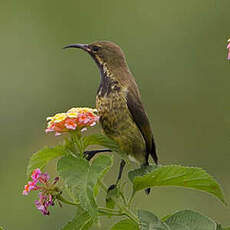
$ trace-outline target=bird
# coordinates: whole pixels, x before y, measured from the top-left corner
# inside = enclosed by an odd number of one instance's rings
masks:
[[[71,48],[78,48],[87,52],[96,63],[100,73],[100,82],[96,96],[96,108],[100,117],[99,120],[105,135],[114,141],[125,154],[129,160],[139,163],[142,166],[149,166],[149,154],[157,166],[158,162],[158,158],[152,130],[149,119],[144,109],[144,106],[141,100],[141,96],[136,82],[128,66],[125,55],[121,48],[116,44],[110,41],[97,41],[89,44],[71,44],[64,47],[64,49]],[[121,178],[122,172],[127,160],[121,159],[119,174],[117,180],[117,184]],[[98,152],[103,152],[103,150],[93,151],[90,158]],[[149,188],[145,190],[147,194],[151,193]],[[110,150],[104,150],[105,151],[112,151]]]

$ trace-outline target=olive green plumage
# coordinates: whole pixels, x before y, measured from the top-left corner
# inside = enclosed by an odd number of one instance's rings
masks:
[[[135,160],[142,164],[148,165],[149,153],[157,164],[158,160],[150,124],[142,103],[138,87],[129,69],[123,52],[118,45],[107,41],[99,41],[88,45],[84,44],[78,44],[67,46],[70,47],[80,48],[88,52],[95,61],[100,71],[101,79],[96,98],[96,107],[99,113],[100,118],[100,122],[105,134],[116,142],[120,147],[130,158]]]

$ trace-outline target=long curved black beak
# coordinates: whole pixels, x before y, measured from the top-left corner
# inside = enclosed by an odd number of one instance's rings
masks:
[[[90,49],[88,45],[89,44],[71,44],[66,46],[62,49],[75,48],[79,48],[89,52],[90,50]]]

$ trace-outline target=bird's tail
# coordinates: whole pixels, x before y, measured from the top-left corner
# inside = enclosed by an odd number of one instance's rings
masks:
[[[156,151],[156,147],[153,137],[152,139],[152,147],[150,151],[150,154],[155,163],[158,164],[158,157]]]

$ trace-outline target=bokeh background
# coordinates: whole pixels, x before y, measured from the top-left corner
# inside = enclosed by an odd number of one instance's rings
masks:
[[[99,83],[99,74],[96,66],[87,54],[79,50],[61,50],[64,45],[75,42],[87,43],[97,40],[111,40],[119,44],[125,51],[129,65],[139,85],[144,103],[153,127],[159,151],[159,156],[161,164],[182,164],[188,166],[196,166],[204,168],[222,184],[228,204],[230,201],[230,134],[229,127],[230,121],[229,106],[230,64],[227,60],[226,42],[230,35],[229,18],[230,0],[192,0],[188,1],[180,0],[147,0],[107,1],[71,0],[67,1],[41,0],[37,1],[25,0],[0,0],[0,27],[1,31],[0,42],[0,109],[1,144],[0,159],[0,224],[8,230],[23,229],[23,230],[58,229],[68,220],[72,218],[74,211],[73,207],[53,208],[49,217],[43,217],[35,208],[33,202],[37,194],[31,194],[27,197],[21,195],[26,179],[25,171],[30,155],[45,145],[53,145],[63,139],[44,134],[46,117],[55,113],[65,111],[73,106],[94,106],[97,87]],[[161,217],[177,210],[189,208],[200,211],[225,225],[230,224],[230,208],[224,206],[212,196],[199,192],[177,188],[155,188],[148,198],[143,192],[137,193],[136,206],[149,210]],[[111,178],[115,179],[118,169],[118,157],[116,157],[113,169],[105,180],[111,184]],[[104,218],[100,227],[94,227],[94,229],[108,229],[112,221]],[[55,175],[52,165],[48,171]]]

